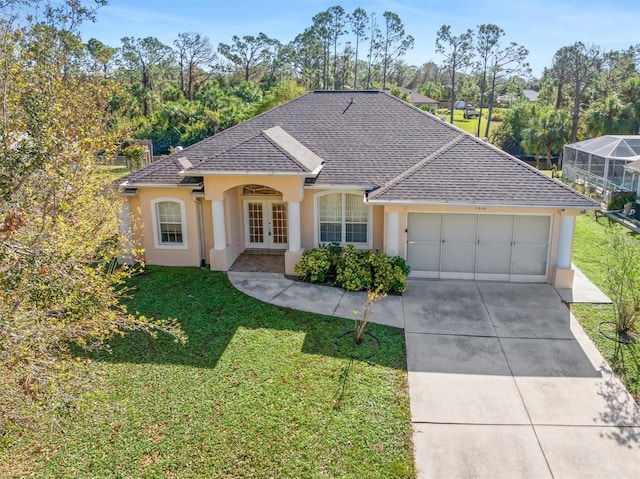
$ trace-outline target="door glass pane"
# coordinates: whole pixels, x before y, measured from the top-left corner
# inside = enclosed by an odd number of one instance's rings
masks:
[[[272,213],[272,240],[274,244],[282,245],[288,243],[287,228],[287,215],[286,204],[282,203],[274,203],[271,205]]]
[[[264,241],[263,204],[250,202],[248,205],[249,229],[249,241],[252,243],[263,243]]]

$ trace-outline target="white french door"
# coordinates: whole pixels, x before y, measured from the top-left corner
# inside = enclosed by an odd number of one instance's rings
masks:
[[[246,200],[244,203],[244,214],[245,248],[286,249],[288,242],[287,204],[281,201],[261,200]]]

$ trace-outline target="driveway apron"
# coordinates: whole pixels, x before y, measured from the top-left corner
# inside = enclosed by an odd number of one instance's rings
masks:
[[[640,409],[611,371],[551,285],[412,280],[403,298],[409,387],[418,478],[636,478],[640,477]]]

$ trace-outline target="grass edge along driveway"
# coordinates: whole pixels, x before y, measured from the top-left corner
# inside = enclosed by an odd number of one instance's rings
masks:
[[[600,322],[614,320],[612,305],[596,304],[571,304],[571,311],[612,369],[625,385],[636,401],[640,404],[640,343],[629,345],[621,345],[607,339],[597,330]],[[638,236],[621,226],[616,224],[610,225],[606,218],[595,221],[593,214],[577,216],[576,224],[573,261],[590,280],[604,291],[604,280],[606,249],[605,244],[608,235],[612,229],[620,230],[639,240]]]

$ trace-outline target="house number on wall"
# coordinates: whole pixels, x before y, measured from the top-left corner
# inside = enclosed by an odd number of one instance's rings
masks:
[[[477,206],[475,208],[476,211],[485,211],[487,207]]]

